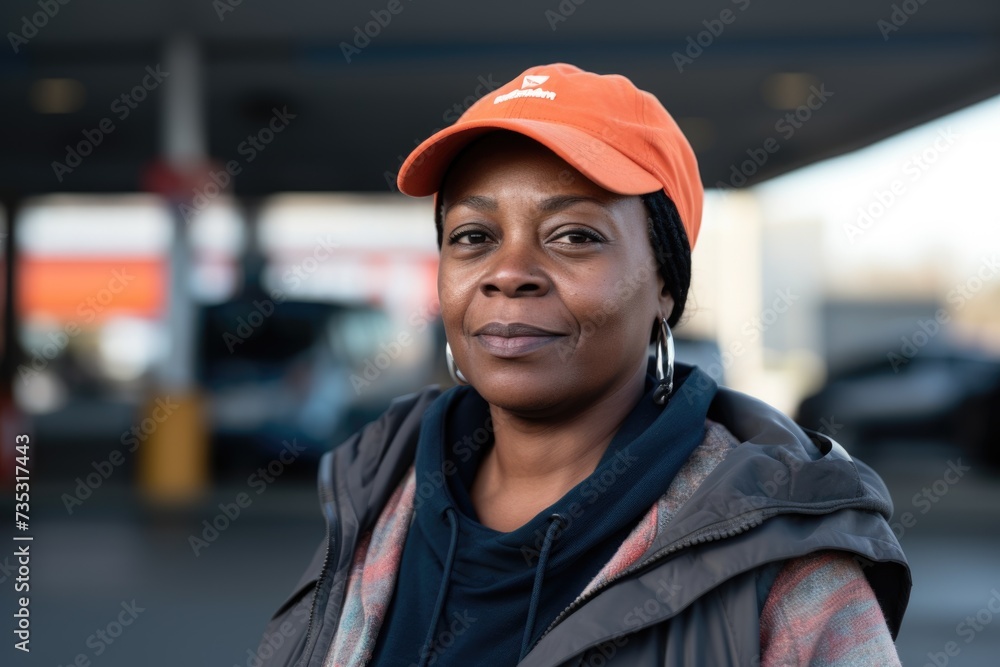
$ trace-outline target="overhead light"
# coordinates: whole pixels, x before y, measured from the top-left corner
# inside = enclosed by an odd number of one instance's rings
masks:
[[[47,78],[34,81],[29,91],[29,101],[36,112],[46,114],[61,114],[72,113],[79,110],[83,106],[85,99],[85,89],[82,83],[74,79],[64,78]]]
[[[811,87],[820,85],[819,79],[814,75],[802,72],[784,72],[769,75],[761,85],[761,94],[766,103],[773,108],[779,110],[787,110],[794,109],[806,102],[811,92]]]

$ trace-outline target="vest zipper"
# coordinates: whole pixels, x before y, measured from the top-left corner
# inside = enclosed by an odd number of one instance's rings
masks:
[[[314,622],[320,597],[320,590],[325,581],[326,574],[328,569],[330,553],[329,540],[328,538],[326,547],[323,565],[314,592],[314,598],[311,608],[309,622],[307,629],[305,647],[302,656],[298,662],[296,663],[298,667],[304,667],[308,664],[308,660],[311,656],[312,650],[313,632]]]
[[[321,502],[326,519],[328,532],[323,563],[314,591],[314,597],[311,607],[304,648],[302,656],[297,663],[297,667],[306,667],[311,658],[315,648],[312,644],[316,640],[313,635],[314,625],[323,587],[329,574],[329,569],[331,553],[331,542],[335,539],[337,532],[337,512],[329,512],[327,508],[333,501],[332,483],[328,483],[324,478],[320,491]]]

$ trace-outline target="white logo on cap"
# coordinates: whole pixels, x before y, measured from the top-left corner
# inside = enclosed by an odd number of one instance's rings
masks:
[[[523,80],[521,89],[515,89],[509,93],[497,95],[494,99],[494,104],[499,104],[513,99],[524,98],[534,98],[550,100],[554,100],[556,96],[555,92],[546,90],[539,87],[549,79],[549,75],[526,75]]]

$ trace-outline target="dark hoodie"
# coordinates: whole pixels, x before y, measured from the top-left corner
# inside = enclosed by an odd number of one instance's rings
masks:
[[[378,639],[372,667],[405,667],[429,664],[438,659],[447,664],[513,665],[524,656],[550,624],[578,595],[609,560],[652,504],[664,494],[677,472],[704,436],[706,414],[717,385],[700,369],[686,370],[676,379],[679,387],[689,380],[703,388],[693,401],[673,401],[664,408],[653,403],[654,377],[647,375],[645,394],[620,426],[593,473],[519,529],[504,534],[480,524],[468,493],[480,463],[493,443],[488,403],[471,387],[456,387],[439,396],[425,413],[416,454],[417,489],[415,522],[408,534],[392,603]],[[420,482],[447,479],[446,485]]]
[[[571,603],[548,627],[518,667],[569,667],[589,658],[587,664],[669,667],[693,664],[728,665],[760,664],[760,572],[774,564],[832,548],[857,556],[881,606],[893,638],[898,632],[912,585],[905,558],[888,523],[893,508],[880,477],[825,436],[805,432],[784,415],[750,396],[719,388],[709,408],[707,438],[721,429],[738,444],[687,498],[634,562]],[[441,392],[432,387],[394,401],[385,414],[325,456],[319,471],[320,506],[326,523],[326,535],[298,584],[272,617],[252,663],[261,667],[322,667],[344,619],[345,594],[359,547],[413,466],[423,419]],[[690,376],[670,403],[697,401],[700,387]],[[492,621],[489,615],[468,631],[471,637]],[[412,623],[426,630],[432,619],[413,616]],[[661,590],[672,591],[667,600],[657,597]],[[637,620],[635,609],[648,610]],[[514,624],[515,637],[524,624]],[[551,591],[546,578],[542,591]]]

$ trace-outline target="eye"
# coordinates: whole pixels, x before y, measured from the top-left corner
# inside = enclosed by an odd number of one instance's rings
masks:
[[[489,240],[489,235],[485,231],[477,229],[468,229],[455,231],[449,237],[449,244],[470,245],[477,245],[485,243]]]
[[[591,230],[587,229],[571,229],[563,232],[556,236],[555,240],[563,242],[572,245],[578,245],[603,242],[606,240],[602,236]]]

